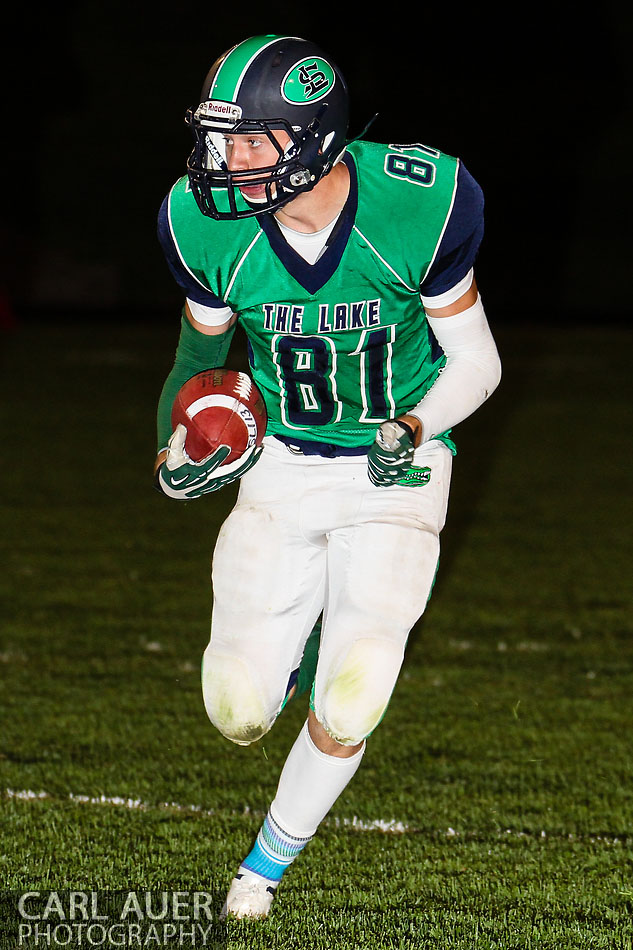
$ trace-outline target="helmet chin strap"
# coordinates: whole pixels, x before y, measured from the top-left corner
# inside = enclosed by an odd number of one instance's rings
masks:
[[[304,167],[292,173],[289,177],[289,182],[292,187],[288,187],[284,182],[275,183],[277,188],[291,196],[295,194],[294,188],[300,188],[309,183],[311,179],[311,175],[309,170]],[[280,159],[280,172],[284,172],[285,168],[283,161],[293,161],[297,148],[294,143],[289,143],[284,150],[282,159]]]
[[[301,145],[298,151],[301,158],[302,167],[289,176],[290,185],[294,188],[302,190],[308,190],[316,184],[317,180],[311,169],[314,161],[322,150],[322,144],[319,140],[319,135],[318,131],[328,107],[327,103],[324,103],[305,130],[301,141]],[[284,157],[291,159],[297,151],[297,146],[293,144],[286,147]],[[292,193],[292,188],[282,185],[284,191]]]

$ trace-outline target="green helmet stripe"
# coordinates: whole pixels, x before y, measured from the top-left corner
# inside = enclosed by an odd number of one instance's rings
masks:
[[[288,37],[277,35],[252,37],[242,42],[229,51],[216,73],[212,87],[209,93],[209,98],[235,102],[243,79],[249,67],[258,54],[269,46]]]

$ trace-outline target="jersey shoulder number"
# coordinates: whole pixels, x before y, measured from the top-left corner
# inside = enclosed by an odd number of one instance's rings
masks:
[[[435,183],[436,173],[436,163],[440,158],[441,153],[437,150],[418,143],[407,145],[391,144],[385,156],[384,165],[385,173],[393,178],[403,180],[422,187],[430,187]],[[435,159],[434,163],[429,158]]]

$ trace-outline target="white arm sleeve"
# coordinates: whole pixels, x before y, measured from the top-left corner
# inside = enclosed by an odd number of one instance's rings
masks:
[[[501,364],[496,345],[487,321],[479,293],[476,303],[469,308],[455,315],[446,317],[427,317],[436,339],[446,355],[446,364],[430,390],[408,414],[416,416],[422,424],[422,441],[427,442],[440,433],[456,425],[472,414],[498,386],[501,376]]]

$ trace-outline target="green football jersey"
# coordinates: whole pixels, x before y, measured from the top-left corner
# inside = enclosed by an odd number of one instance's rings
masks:
[[[268,414],[268,434],[353,447],[372,444],[378,424],[413,409],[433,384],[445,360],[432,336],[420,297],[420,285],[434,260],[453,205],[459,160],[423,145],[394,146],[355,141],[344,154],[351,176],[350,198],[319,260],[311,266],[287,244],[270,213],[237,221],[217,221],[200,213],[185,177],[174,185],[168,200],[169,229],[181,261],[196,282],[237,313],[248,337],[251,373],[264,398]],[[440,436],[453,447],[447,433]]]

